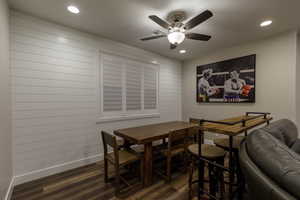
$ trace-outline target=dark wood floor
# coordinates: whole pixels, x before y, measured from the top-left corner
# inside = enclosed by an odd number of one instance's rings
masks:
[[[115,197],[113,183],[109,183],[105,184],[103,178],[103,163],[97,163],[82,167],[44,178],[17,186],[14,189],[12,197],[13,200],[117,200],[121,199],[132,200],[183,200],[187,199],[187,175],[182,173],[176,175],[171,183],[167,184],[161,179],[157,179],[153,185],[143,189],[137,185],[136,189],[133,191],[126,192],[120,197]]]

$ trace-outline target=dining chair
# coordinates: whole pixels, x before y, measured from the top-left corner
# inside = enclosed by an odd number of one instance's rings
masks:
[[[163,173],[159,173],[167,180],[165,181],[170,182],[172,178],[171,175],[172,163],[172,159],[174,156],[183,155],[183,161],[185,171],[187,168],[187,160],[185,155],[187,151],[187,136],[188,132],[187,130],[183,130],[181,131],[173,131],[169,133],[168,137],[167,148],[162,150],[162,154],[166,157],[166,169],[165,174]]]
[[[116,191],[117,195],[120,191],[120,184],[122,180],[127,186],[132,187],[125,178],[122,177],[120,173],[120,168],[127,166],[136,162],[140,161],[140,178],[142,181],[143,173],[143,162],[140,155],[137,153],[131,150],[120,149],[117,143],[117,141],[116,136],[113,135],[104,131],[101,131],[102,138],[104,151],[104,179],[105,183],[107,183],[109,179],[108,178],[108,165],[109,163],[113,165],[114,167],[115,173]],[[109,150],[109,146],[112,150],[110,153]]]

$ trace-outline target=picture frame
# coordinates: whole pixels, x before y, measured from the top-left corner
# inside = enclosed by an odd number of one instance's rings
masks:
[[[197,73],[196,77],[197,81],[196,86],[196,101],[199,103],[255,103],[256,61],[256,53],[251,55],[245,56],[226,60],[209,64],[201,65],[197,66]]]

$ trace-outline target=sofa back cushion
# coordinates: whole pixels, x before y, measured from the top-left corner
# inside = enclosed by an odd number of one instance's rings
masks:
[[[297,198],[283,188],[279,186],[276,182],[266,175],[252,160],[249,156],[246,146],[246,142],[245,141],[241,143],[239,154],[241,168],[243,172],[243,174],[247,183],[248,198],[244,198],[250,200],[298,200],[298,198]]]
[[[282,142],[277,139],[263,129],[259,129],[254,131],[247,137],[246,142],[247,150],[249,155],[252,160],[265,174],[276,182],[279,186],[283,188],[294,196],[300,199],[300,155],[296,153],[287,146]]]
[[[296,125],[290,120],[286,119],[283,119],[276,121],[267,126],[263,128],[262,129],[269,133],[276,138],[284,143],[289,147],[290,147],[294,144],[298,137],[298,133]]]

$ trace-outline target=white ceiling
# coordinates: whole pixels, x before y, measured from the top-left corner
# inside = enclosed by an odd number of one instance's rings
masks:
[[[9,0],[10,6],[15,9],[49,20],[68,26],[128,44],[135,46],[170,57],[183,60],[194,58],[200,55],[217,49],[231,46],[253,40],[259,39],[300,27],[300,0]],[[166,38],[143,42],[138,39],[142,37],[150,35],[153,30],[164,30],[147,17],[153,14],[161,17],[165,19],[168,13],[175,10],[182,10],[187,12],[188,18],[195,16],[207,9],[211,10],[215,15],[207,21],[192,30],[194,32],[212,35],[212,39],[208,42],[186,40],[175,50],[170,50],[168,42]],[[65,9],[70,4],[78,6],[80,10],[80,15],[75,15],[70,13]],[[260,28],[259,23],[266,19],[272,19],[273,23],[270,27]],[[178,53],[178,49],[186,49],[187,53],[182,55]]]

